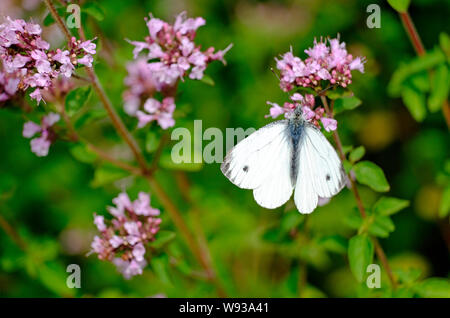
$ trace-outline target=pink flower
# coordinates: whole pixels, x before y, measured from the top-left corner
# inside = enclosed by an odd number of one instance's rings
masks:
[[[152,216],[156,216],[160,214],[160,210],[151,207],[150,204],[150,197],[147,193],[143,192],[139,192],[138,197],[133,203],[133,208],[135,212],[137,215]]]
[[[145,102],[144,107],[145,112],[143,111],[137,111],[137,115],[139,122],[138,126],[139,128],[143,127],[152,121],[156,120],[162,129],[166,129],[174,125],[175,123],[172,117],[173,112],[175,109],[174,99],[171,97],[164,98],[162,103],[157,100],[153,98],[150,98]]]
[[[333,131],[337,129],[337,122],[335,119],[324,117],[323,118],[322,116],[321,121],[323,125],[325,130],[329,132],[329,131]]]
[[[97,54],[96,53],[96,44],[91,41],[93,40],[87,40],[78,45],[78,48],[82,49],[87,53],[93,55]]]
[[[306,50],[305,49],[305,53],[309,55],[312,58],[317,60],[319,59],[323,59],[327,56],[329,52],[329,48],[326,45],[326,44],[321,41],[317,43],[317,42],[316,38],[314,41],[314,45],[313,47]]]
[[[42,121],[43,127],[48,128],[52,126],[57,122],[60,120],[60,115],[55,113],[49,113],[48,115],[43,117]]]
[[[364,73],[364,62],[362,58],[358,57],[352,61],[350,62],[349,67],[351,70],[358,70],[362,73]]]
[[[161,31],[164,25],[164,21],[161,20],[156,18],[151,17],[147,23],[147,26],[149,30],[150,35],[152,39],[156,39],[157,35],[158,32]]]
[[[141,275],[143,271],[143,269],[146,265],[146,261],[138,262],[134,260],[130,261],[126,261],[120,258],[116,258],[112,261],[117,267],[117,268],[123,275],[125,279],[129,279],[132,277],[137,275]]]
[[[31,151],[40,157],[47,156],[51,142],[49,133],[51,132],[51,128],[60,118],[58,114],[53,113],[49,113],[48,115],[43,117],[42,121],[40,126],[33,122],[25,122],[23,130],[23,136],[26,138],[31,138],[37,134],[41,132],[41,136],[34,138],[30,141]]]
[[[49,151],[49,148],[51,144],[49,140],[47,140],[47,135],[44,131],[42,135],[43,136],[36,138],[32,139],[30,142],[31,147],[31,151],[37,155],[35,156],[42,157],[47,156]]]
[[[133,50],[133,55],[135,59],[137,59],[140,52],[145,49],[149,49],[149,44],[145,42],[134,41],[126,40],[135,47]]]
[[[31,138],[32,137],[36,134],[41,131],[41,126],[33,122],[29,121],[24,124],[23,133],[23,137],[27,138]]]
[[[113,248],[117,248],[123,244],[124,242],[124,240],[120,237],[116,235],[114,235],[109,241],[109,242]]]
[[[106,230],[106,226],[104,222],[104,217],[99,215],[94,215],[94,223],[97,227],[99,231],[104,231]]]
[[[266,115],[265,117],[269,117],[276,118],[281,115],[284,114],[284,109],[277,104],[276,103],[268,102],[266,103],[272,106],[269,111],[270,111],[270,115]]]
[[[88,67],[92,67],[93,57],[91,55],[87,55],[77,60],[78,64],[84,65]]]
[[[303,106],[302,108],[303,116],[305,120],[309,121],[315,117],[315,112],[311,110],[311,108],[307,106]]]
[[[29,96],[33,99],[37,101],[38,105],[42,99],[41,90],[38,88],[36,88]]]
[[[189,32],[194,32],[201,26],[205,25],[206,21],[202,18],[201,17],[195,18],[190,18],[186,19],[186,12],[181,12],[177,17],[174,26],[174,31],[176,32],[180,32],[181,36]]]
[[[136,261],[141,262],[144,260],[144,256],[146,251],[144,245],[141,243],[134,245],[132,253]]]
[[[100,254],[102,254],[104,251],[104,246],[103,242],[99,236],[95,236],[93,242],[91,243],[91,247],[94,252]]]

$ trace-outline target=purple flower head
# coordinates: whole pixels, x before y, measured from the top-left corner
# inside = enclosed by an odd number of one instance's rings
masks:
[[[304,51],[309,56],[303,60],[293,54],[292,49],[288,52],[281,56],[281,59],[276,58],[276,63],[277,67],[280,72],[280,87],[287,92],[297,87],[306,87],[314,89],[316,91],[320,91],[329,86],[329,85],[346,87],[351,84],[352,78],[351,70],[355,70],[364,71],[365,58],[359,57],[353,58],[353,56],[347,52],[345,42],[340,42],[338,38],[327,40],[322,39],[318,42],[314,39],[314,46]]]
[[[147,265],[145,257],[147,251],[145,246],[154,240],[159,230],[161,220],[155,216],[159,215],[159,210],[150,206],[150,196],[146,193],[140,192],[137,199],[132,202],[126,193],[122,192],[117,197],[113,199],[114,207],[109,207],[108,210],[114,218],[108,221],[105,217],[94,214],[94,223],[101,233],[93,239],[91,252],[97,254],[99,259],[113,262],[126,279],[142,274],[143,268]]]
[[[13,20],[7,16],[5,23],[0,24],[0,60],[4,70],[8,73],[13,74],[18,78],[21,83],[19,90],[25,92],[27,91],[30,97],[39,103],[43,97],[42,92],[53,88],[53,84],[55,79],[62,75],[68,78],[71,77],[77,65],[81,65],[92,66],[92,55],[96,53],[95,49],[96,45],[90,40],[82,42],[72,37],[69,49],[63,51],[59,49],[50,50],[50,44],[41,38],[41,28],[39,25],[21,20]],[[0,93],[0,99],[5,99],[5,96]],[[48,143],[41,143],[42,148]],[[31,92],[27,89],[34,88]]]
[[[231,44],[225,50],[217,51],[212,47],[204,51],[194,42],[197,29],[205,24],[205,20],[201,17],[193,18],[187,18],[186,12],[182,12],[176,18],[173,24],[166,22],[151,15],[147,21],[149,34],[144,41],[128,41],[134,47],[133,54],[136,61],[128,66],[128,75],[124,82],[128,88],[123,96],[125,112],[138,119],[138,128],[142,128],[152,121],[156,121],[161,128],[165,129],[174,126],[175,122],[172,115],[175,108],[175,103],[165,92],[176,87],[178,81],[182,81],[187,77],[197,80],[202,79],[207,66],[213,61],[219,60],[225,63],[224,56],[231,48]],[[164,100],[156,102],[154,96],[155,91],[163,92]],[[141,59],[137,56],[142,53],[146,53],[145,59]]]

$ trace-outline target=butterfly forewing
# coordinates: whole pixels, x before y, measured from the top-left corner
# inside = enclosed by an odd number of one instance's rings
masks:
[[[268,208],[275,208],[282,205],[290,198],[293,188],[290,178],[290,159],[292,150],[288,132],[287,120],[282,120],[274,122],[263,127],[242,141],[231,150],[224,160],[221,169],[225,176],[238,187],[246,189],[254,189],[254,196],[256,201],[262,206]]]

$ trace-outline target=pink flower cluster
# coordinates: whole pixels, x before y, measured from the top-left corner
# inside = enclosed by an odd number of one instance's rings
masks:
[[[307,94],[303,97],[300,93],[295,93],[290,97],[292,102],[285,102],[282,107],[275,103],[267,102],[267,104],[271,105],[270,114],[265,116],[275,118],[283,114],[287,117],[298,107],[301,107],[302,109],[303,118],[307,121],[313,124],[317,127],[320,128],[319,120],[323,126],[326,131],[333,131],[337,129],[337,121],[332,118],[324,117],[325,109],[319,106],[316,107],[315,102],[315,97],[311,94]]]
[[[364,58],[360,57],[353,58],[353,56],[347,52],[345,42],[340,43],[338,38],[328,40],[328,46],[326,40],[314,41],[314,46],[304,51],[309,57],[303,60],[293,55],[292,50],[282,55],[281,59],[276,59],[277,63],[277,67],[280,72],[280,87],[286,92],[298,87],[309,87],[316,90],[321,90],[329,86],[338,86],[347,87],[352,81],[351,70],[358,70],[363,73],[365,60]]]
[[[60,120],[60,115],[55,113],[50,113],[43,117],[41,121],[41,126],[31,121],[25,122],[23,129],[23,136],[26,138],[31,138],[38,134],[41,136],[33,138],[30,142],[31,147],[31,151],[36,154],[36,156],[42,157],[48,155],[49,148],[55,137],[54,131],[52,129],[53,125]]]
[[[92,55],[96,53],[96,45],[90,40],[82,42],[73,37],[69,44],[69,49],[63,50],[58,49],[54,50],[50,50],[50,44],[41,38],[42,28],[37,24],[26,22],[20,19],[13,20],[7,16],[5,23],[0,24],[0,58],[4,73],[2,79],[11,76],[16,79],[9,83],[8,90],[4,87],[4,91],[8,95],[2,95],[3,99],[12,96],[11,92],[16,93],[18,90],[25,91],[30,87],[35,89],[28,95],[39,103],[42,99],[43,90],[46,90],[52,86],[52,80],[61,75],[70,78],[77,65],[92,66],[93,59]]]
[[[150,196],[146,193],[140,192],[137,199],[132,202],[127,194],[123,192],[113,199],[114,206],[108,208],[109,213],[114,217],[111,221],[106,221],[103,216],[94,214],[94,223],[100,232],[100,235],[95,236],[91,245],[93,253],[97,253],[99,259],[113,262],[126,279],[142,274],[143,269],[147,263],[144,256],[146,252],[145,245],[155,239],[155,236],[158,232],[161,219],[157,217],[161,211],[150,206]]]
[[[135,46],[133,51],[136,61],[128,66],[129,76],[124,80],[129,89],[124,93],[125,111],[129,114],[138,118],[139,122],[139,127],[143,127],[148,123],[155,120],[164,129],[175,125],[172,116],[175,105],[172,99],[159,102],[147,99],[153,97],[156,91],[161,92],[165,96],[173,97],[173,90],[178,82],[187,76],[192,79],[202,79],[207,66],[211,61],[220,60],[225,64],[224,55],[230,49],[232,45],[221,51],[216,51],[212,46],[203,52],[200,46],[195,44],[196,30],[201,26],[205,25],[205,20],[200,17],[187,19],[185,11],[177,16],[173,25],[152,16],[146,21],[149,33],[144,42],[136,41],[128,41]],[[138,59],[139,54],[144,51],[146,52],[145,58]],[[145,110],[137,112],[143,103]]]

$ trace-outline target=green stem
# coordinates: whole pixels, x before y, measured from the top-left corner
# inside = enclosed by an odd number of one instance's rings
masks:
[[[93,67],[87,67],[86,71],[96,92],[99,97],[102,104],[106,110],[111,120],[113,125],[118,133],[127,144],[131,150],[141,170],[141,175],[148,180],[150,188],[160,200],[165,209],[171,217],[174,224],[184,237],[190,250],[207,273],[210,280],[215,286],[220,297],[227,297],[214,274],[214,271],[206,260],[206,256],[202,249],[194,238],[194,237],[183,218],[180,212],[168,195],[152,175],[145,159],[139,146],[122,121],[104,90]],[[44,0],[53,17],[70,43],[71,37],[67,28],[58,14],[50,0]],[[81,29],[80,34],[84,34]]]
[[[373,244],[374,242],[375,251],[387,274],[393,289],[397,289],[397,283],[390,266],[384,251],[376,238],[372,236]],[[366,218],[367,214],[358,191],[356,183],[352,176],[351,176],[349,172],[348,177],[350,181],[353,194],[362,218]],[[338,132],[336,129],[333,133],[333,137],[336,143],[337,150],[340,157],[342,161],[346,159]],[[326,97],[322,95],[320,97],[326,112],[329,118],[334,118],[333,113],[330,108],[327,101]]]

